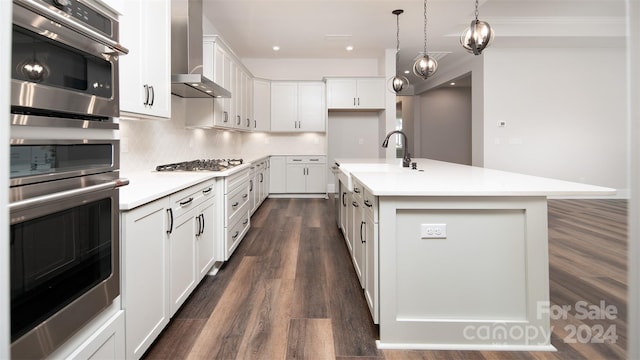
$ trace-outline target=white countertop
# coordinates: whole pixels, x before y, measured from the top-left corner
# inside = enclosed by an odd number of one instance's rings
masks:
[[[120,211],[127,211],[179,191],[193,185],[215,178],[228,176],[251,166],[251,164],[267,158],[267,156],[262,157],[256,157],[249,160],[245,160],[243,164],[224,171],[202,171],[190,172],[186,171],[170,172],[145,171],[135,172],[122,172],[120,177],[129,179],[129,185],[120,188]]]
[[[612,195],[616,193],[616,189],[509,172],[445,162],[426,159],[411,159],[417,163],[417,170],[402,168],[400,159],[391,161],[383,159],[335,159],[340,165],[340,169],[346,176],[350,175],[362,183],[373,195],[380,196],[589,196]]]

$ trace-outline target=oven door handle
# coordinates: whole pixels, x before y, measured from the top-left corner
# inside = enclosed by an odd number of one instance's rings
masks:
[[[125,178],[121,178],[116,180],[101,184],[56,193],[28,199],[11,203],[9,206],[10,211],[18,211],[28,207],[43,205],[48,202],[59,200],[73,196],[77,196],[87,194],[93,192],[111,189],[115,189],[129,184],[129,180]]]
[[[91,29],[76,21],[70,17],[68,18],[50,9],[45,5],[39,1],[35,0],[19,0],[18,3],[47,18],[56,22],[81,34],[110,48],[121,55],[125,55],[128,54],[129,50],[120,44]]]

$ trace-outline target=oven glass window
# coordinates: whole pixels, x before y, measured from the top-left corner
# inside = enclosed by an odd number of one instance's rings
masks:
[[[53,145],[12,145],[10,152],[11,156],[10,161],[10,179],[21,177],[71,171],[82,169],[103,168],[113,165],[113,156],[114,150],[112,144],[55,144]]]
[[[81,205],[23,222],[11,225],[10,232],[11,298],[11,340],[15,340],[79,297],[88,290],[109,277],[112,272],[112,198],[106,198],[90,203]]]
[[[106,98],[112,98],[112,64],[105,60],[79,51],[60,43],[26,30],[14,25],[12,43],[12,79],[21,80],[75,91]]]

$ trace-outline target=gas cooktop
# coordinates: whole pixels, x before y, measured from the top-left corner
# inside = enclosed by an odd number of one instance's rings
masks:
[[[170,164],[156,166],[156,171],[164,172],[171,171],[223,171],[242,164],[244,159],[199,159],[197,160],[193,160]]]

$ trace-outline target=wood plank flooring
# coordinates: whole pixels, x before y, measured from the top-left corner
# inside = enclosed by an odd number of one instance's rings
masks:
[[[627,251],[626,200],[549,200],[550,297],[553,309],[571,306],[566,316],[552,316],[552,343],[559,351],[552,352],[401,351],[378,350],[374,344],[379,331],[373,324],[342,235],[336,226],[331,201],[322,199],[267,199],[252,218],[251,229],[230,260],[215,277],[206,277],[145,355],[146,359],[338,359],[344,360],[390,359],[626,359],[626,301]],[[615,319],[580,319],[588,312],[575,310],[580,301],[598,306],[602,303],[618,310]],[[604,330],[613,329],[617,337],[614,343],[583,343],[579,340],[597,340],[600,327]],[[602,312],[596,312],[592,317],[601,318]],[[582,329],[573,334],[571,329]]]

